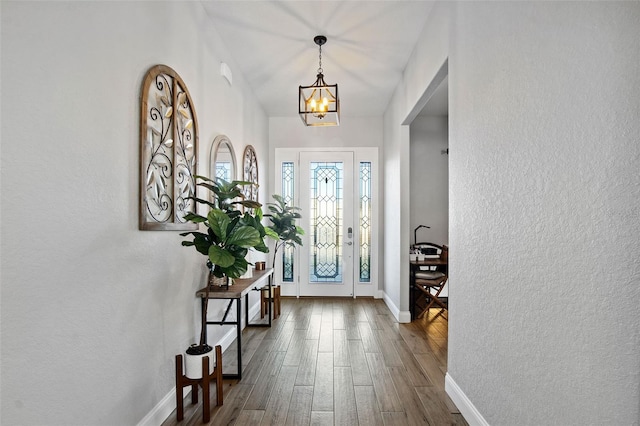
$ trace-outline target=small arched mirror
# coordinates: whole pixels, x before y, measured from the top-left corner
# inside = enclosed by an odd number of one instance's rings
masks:
[[[209,177],[212,179],[221,178],[228,182],[230,182],[236,179],[236,160],[233,147],[227,136],[223,135],[219,135],[214,140],[211,149],[210,158]]]
[[[249,145],[244,149],[243,160],[243,180],[251,183],[254,185],[248,185],[244,187],[245,200],[258,201],[258,186],[259,182],[257,157],[253,146]]]

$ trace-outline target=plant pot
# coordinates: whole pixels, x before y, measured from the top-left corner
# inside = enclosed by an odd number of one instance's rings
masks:
[[[208,282],[210,291],[223,291],[227,290],[230,284],[230,280],[227,276],[221,277],[217,277],[210,272]]]
[[[200,346],[194,344],[187,349],[185,356],[185,376],[191,379],[202,379],[202,357],[209,356],[209,374],[212,374],[215,366],[214,353],[212,347],[208,345]]]

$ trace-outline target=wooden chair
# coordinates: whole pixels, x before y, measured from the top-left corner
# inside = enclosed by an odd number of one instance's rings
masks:
[[[202,357],[202,378],[198,379],[192,379],[183,374],[183,354],[176,355],[175,361],[176,367],[176,400],[177,406],[176,411],[177,417],[177,421],[182,421],[184,417],[184,411],[183,388],[187,386],[192,386],[191,400],[193,405],[198,402],[198,385],[202,386],[203,394],[203,423],[208,423],[210,420],[210,386],[211,382],[216,382],[216,405],[223,405],[222,350],[220,344],[214,347],[215,353],[215,366],[212,373],[209,374],[210,361],[208,356]]]
[[[270,297],[269,292],[268,286],[263,287],[260,292],[261,296],[261,300],[260,304],[261,308],[261,318],[264,318],[265,314],[268,309],[268,304],[273,300],[273,320],[277,319],[281,313],[280,286],[272,286],[272,297]]]
[[[447,306],[439,297],[448,279],[447,266],[439,266],[434,269],[415,271],[414,276],[413,291],[417,293],[414,297],[415,308],[422,309],[416,318],[422,318],[434,305],[440,308],[441,313],[447,310]],[[448,261],[448,246],[442,246],[439,256],[442,259]],[[441,247],[434,244],[433,246]]]

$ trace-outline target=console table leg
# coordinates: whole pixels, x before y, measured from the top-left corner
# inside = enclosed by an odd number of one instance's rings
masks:
[[[222,372],[223,368],[222,363],[222,350],[220,345],[215,347],[216,355],[216,365],[214,373],[215,377],[216,385],[217,401],[217,405],[219,406],[223,405],[223,379]]]
[[[238,373],[238,380],[241,380],[242,376],[242,338],[241,315],[241,308],[242,302],[241,297],[237,299],[237,316],[236,314],[237,322],[237,337],[236,335],[237,343],[237,351],[238,351],[237,355],[238,369],[237,367]]]

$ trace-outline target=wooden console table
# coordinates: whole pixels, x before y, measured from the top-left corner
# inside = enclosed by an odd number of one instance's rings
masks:
[[[237,331],[237,374],[223,374],[223,378],[241,380],[242,376],[242,329],[241,324],[242,312],[242,298],[244,295],[246,308],[245,315],[245,322],[246,326],[264,327],[271,327],[272,323],[271,304],[269,304],[268,311],[269,323],[261,323],[253,324],[249,323],[248,310],[248,295],[253,290],[259,290],[263,287],[268,286],[270,293],[272,289],[272,279],[273,268],[258,271],[254,269],[252,278],[242,279],[234,279],[232,284],[227,290],[221,291],[209,291],[208,299],[229,300],[228,305],[221,320],[217,321],[212,321],[206,320],[206,324],[203,325],[204,329],[205,344],[207,341],[207,325],[236,325]],[[228,321],[227,317],[231,309],[234,299],[236,302],[237,310],[236,321]],[[205,306],[206,288],[202,288],[196,292],[196,296],[201,298],[201,309],[204,310]]]

